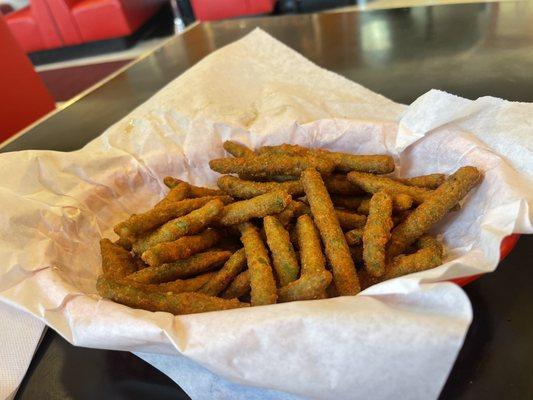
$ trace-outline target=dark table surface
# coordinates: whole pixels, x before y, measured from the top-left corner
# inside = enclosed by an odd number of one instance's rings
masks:
[[[74,102],[3,147],[0,151],[35,149],[72,150],[80,148],[207,54],[236,39],[258,26],[320,65],[353,80],[398,102],[409,103],[431,88],[437,88],[470,98],[490,95],[517,101],[533,101],[533,8],[530,3],[516,2],[424,7],[362,12],[289,16],[226,21],[195,26],[92,92]],[[533,303],[532,236],[523,236],[514,250],[495,272],[465,287],[474,308],[474,319],[462,350],[441,395],[441,399],[520,399],[533,398]],[[48,329],[17,395],[17,399],[151,399],[188,398],[171,380],[132,354],[73,347]]]

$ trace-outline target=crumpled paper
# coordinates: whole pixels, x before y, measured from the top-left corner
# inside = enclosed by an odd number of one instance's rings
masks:
[[[531,164],[532,105],[487,98],[470,101],[432,90],[407,108],[313,64],[258,29],[237,42],[211,54],[82,149],[76,152],[28,151],[0,155],[0,170],[10,172],[0,177],[0,258],[0,299],[32,313],[75,345],[175,356],[181,354],[223,379],[243,387],[199,385],[197,391],[191,376],[167,366],[165,373],[187,382],[192,398],[227,398],[251,386],[312,398],[393,398],[399,392],[412,399],[437,398],[471,322],[471,306],[460,288],[443,280],[492,271],[497,265],[501,239],[512,232],[533,232],[531,215],[533,171]],[[395,157],[401,177],[436,172],[450,173],[464,165],[475,165],[485,173],[484,182],[469,195],[460,213],[450,213],[433,231],[441,234],[447,247],[446,262],[440,267],[373,286],[357,296],[182,316],[136,310],[98,298],[94,283],[101,269],[98,242],[101,236],[115,238],[111,226],[131,214],[151,207],[166,192],[161,178],[170,174],[198,184],[213,186],[217,175],[208,169],[208,159],[224,156],[222,141],[235,139],[252,147],[288,142],[356,153],[389,153]]]

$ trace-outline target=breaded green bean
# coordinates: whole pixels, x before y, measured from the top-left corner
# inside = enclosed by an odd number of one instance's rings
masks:
[[[301,277],[300,279],[280,288],[278,291],[278,298],[279,302],[283,302],[318,299],[324,298],[324,290],[328,287],[332,280],[331,272],[324,270],[319,272],[315,272],[312,274]]]
[[[214,272],[205,273],[193,278],[182,280],[179,279],[169,282],[157,284],[149,284],[136,282],[128,279],[120,281],[147,292],[164,293],[170,292],[175,293],[190,292],[194,292],[201,288],[205,284],[214,276]]]
[[[448,211],[454,207],[457,203],[467,195],[469,191],[481,181],[482,175],[479,170],[471,166],[467,166],[459,169],[447,179],[444,183],[434,190],[429,198],[420,205],[399,224],[393,229],[390,242],[388,248],[388,254],[393,257],[402,253],[421,236],[428,231],[430,227],[442,219]]]
[[[168,203],[141,214],[136,214],[132,215],[126,220],[118,224],[114,227],[114,231],[124,240],[131,243],[136,238],[154,229],[171,220],[185,215],[195,210],[200,208],[209,202],[218,198],[225,204],[228,204],[234,200],[229,196],[222,196],[218,197],[208,196],[192,199],[188,199],[173,203]]]
[[[127,284],[100,277],[97,282],[97,291],[103,297],[108,298],[118,303],[126,305],[130,307],[144,309],[150,311],[165,311],[176,315],[197,313],[222,310],[250,306],[246,303],[242,303],[237,300],[227,300],[209,296],[204,294],[187,292],[185,293],[152,293],[144,291]]]
[[[311,218],[307,215],[303,215],[298,218],[296,226],[296,234],[300,249],[301,271],[301,275],[299,279],[284,286],[278,290],[279,301],[284,302],[289,301],[325,298],[325,291],[331,282],[332,278],[331,273],[325,269],[325,258],[322,252],[319,234]]]
[[[303,203],[296,201],[291,201],[283,211],[275,215],[283,226],[286,228],[289,226],[292,221],[296,216],[300,208],[300,204],[304,204]]]
[[[253,218],[261,218],[267,215],[281,213],[291,200],[291,196],[285,192],[276,190],[250,199],[236,202],[224,207],[221,213],[219,223],[224,226],[233,225],[248,221]]]
[[[291,195],[299,196],[303,195],[303,189],[299,181],[289,181],[280,183],[276,182],[258,182],[243,180],[233,176],[225,175],[218,179],[217,184],[222,191],[229,195],[237,198],[248,199],[264,194],[271,191],[278,190],[284,191]]]
[[[283,226],[277,218],[273,216],[265,216],[263,219],[263,226],[266,236],[266,241],[271,252],[273,265],[280,286],[284,286],[297,279],[299,272],[299,265],[291,241],[290,243],[289,232]]]
[[[366,221],[366,216],[353,213],[341,210],[335,210],[336,215],[339,223],[342,229],[346,231],[361,227],[365,225]]]
[[[334,209],[334,212],[337,218],[338,222],[343,230],[349,230],[364,226],[366,222],[366,216],[353,213],[342,210]],[[311,208],[304,204],[304,207],[301,208],[302,214],[306,214],[311,215]]]
[[[277,155],[266,154],[260,156],[237,158],[227,158],[211,160],[209,164],[212,170],[220,173],[227,174],[235,173],[258,178],[268,178],[275,175],[292,175],[299,176],[303,170],[311,166],[316,168],[320,173],[327,174],[331,173],[334,167],[334,163],[323,158],[310,156],[298,157],[300,156]]]
[[[334,152],[323,149],[311,149],[296,145],[283,144],[279,146],[266,146],[262,147],[257,150],[257,154],[277,154],[296,155],[303,156],[311,154],[311,155],[324,158],[334,162],[336,169],[342,172],[359,171],[383,174],[392,172],[395,166],[392,157],[385,155],[356,155],[339,152]]]
[[[439,186],[444,182],[446,178],[445,174],[436,173],[432,174],[414,177],[408,178],[393,178],[396,180],[406,185],[412,186],[416,186],[425,188],[430,189],[435,189]]]
[[[131,250],[132,246],[132,240],[128,238],[122,237],[120,237],[113,243],[129,251]]]
[[[365,193],[362,189],[348,181],[347,176],[339,174],[332,174],[323,178],[327,189],[330,194],[334,194],[344,196],[350,196],[361,195]]]
[[[406,255],[401,255],[397,256],[387,265],[384,279],[390,279],[404,275],[429,269],[433,268],[442,264],[443,251],[442,246],[436,239],[428,235],[424,235],[418,240],[419,250],[412,254]]]
[[[390,232],[393,226],[392,217],[392,197],[387,193],[383,191],[374,194],[370,201],[369,213],[367,221],[363,231],[363,257],[365,269],[372,275],[377,277],[382,276],[385,272],[386,256],[385,252],[387,243],[390,237]]]
[[[300,250],[301,274],[303,276],[326,270],[326,261],[322,249],[320,236],[315,224],[309,215],[302,215],[297,220],[295,228],[296,236],[298,243],[298,247]]]
[[[220,239],[220,234],[211,228],[199,234],[191,236],[185,236],[171,242],[165,242],[157,244],[144,252],[141,257],[145,262],[151,266],[155,266],[187,258],[194,254],[208,249],[218,243]]]
[[[166,196],[153,207],[161,207],[169,203],[174,203],[185,199],[189,196],[190,192],[190,185],[185,182],[181,182],[176,186],[170,189]]]
[[[327,258],[333,271],[333,276],[336,285],[341,295],[354,295],[358,293],[360,289],[354,263],[351,257],[350,252],[336,214],[331,200],[319,173],[315,170],[311,168],[306,170],[302,173],[301,180],[308,200],[310,204],[314,221],[319,231],[323,241]]]
[[[186,259],[180,260],[155,267],[148,267],[127,276],[127,279],[142,283],[162,283],[172,281],[178,279],[191,277],[214,269],[229,259],[232,253],[228,251],[209,251],[202,253],[196,254]]]
[[[363,269],[358,272],[362,290],[364,290],[371,286],[372,286],[385,280],[383,276],[378,278],[373,276]]]
[[[250,271],[246,270],[237,275],[226,290],[219,296],[225,299],[239,298],[250,293],[251,289],[249,272]]]
[[[220,196],[224,194],[221,190],[213,189],[202,187],[195,186],[190,184],[190,197],[197,198],[209,196]],[[164,183],[167,187],[172,188],[178,185],[183,182],[182,180],[175,178],[169,176],[164,178]]]
[[[345,237],[348,245],[351,246],[356,246],[361,244],[363,239],[363,228],[356,228],[354,229],[349,231],[345,233]]]
[[[241,232],[241,240],[245,249],[251,285],[251,302],[253,306],[272,304],[276,303],[277,297],[277,291],[272,269],[268,253],[257,229],[250,223],[246,222],[238,226]]]
[[[153,232],[140,239],[133,244],[133,251],[138,254],[141,254],[150,248],[160,243],[173,241],[178,239],[183,236],[195,234],[206,228],[209,224],[218,219],[224,208],[224,203],[219,199],[215,199],[210,201],[199,209],[193,211],[188,214],[170,221],[166,223]]]
[[[112,279],[120,279],[136,271],[137,271],[137,266],[130,252],[119,246],[113,243],[108,239],[100,239],[100,246],[102,261],[102,270],[104,275]]]
[[[251,149],[246,146],[235,141],[230,140],[223,142],[223,148],[234,157],[241,157],[254,156],[255,154]]]
[[[393,211],[403,211],[407,210],[411,208],[413,204],[413,199],[411,196],[401,193],[396,194],[391,195],[393,202]],[[358,213],[367,215],[369,212],[370,201],[368,198],[367,200],[363,200],[357,209]]]
[[[215,296],[222,292],[247,265],[245,250],[242,248],[233,254],[219,271],[215,273],[213,277],[203,286],[199,290],[199,292],[210,295]]]
[[[367,192],[370,193],[375,193],[383,190],[393,195],[404,194],[411,196],[416,203],[419,204],[427,200],[432,193],[431,190],[414,186],[409,186],[389,178],[361,172],[351,172],[347,175],[349,181],[357,185]]]
[[[369,200],[365,197],[361,196],[347,196],[335,195],[331,195],[332,203],[337,207],[353,210],[357,210],[364,200]]]

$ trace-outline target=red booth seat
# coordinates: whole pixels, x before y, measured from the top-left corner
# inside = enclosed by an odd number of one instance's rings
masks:
[[[134,32],[159,9],[165,1],[161,0],[82,0],[80,1],[70,1],[72,5],[70,9],[73,17],[78,27],[84,42],[120,37],[129,35]]]
[[[21,46],[26,52],[30,52],[84,43],[94,41],[122,37],[130,35],[140,28],[168,0],[30,0],[30,6],[7,15],[7,24]]]
[[[63,41],[55,24],[54,19],[47,5],[45,0],[33,0],[28,7],[22,9],[9,14],[6,17],[7,24],[13,35],[21,47],[27,52],[63,46]]]
[[[191,0],[191,3],[196,19],[203,21],[208,21],[217,20],[247,15],[262,14],[271,13],[277,0]]]

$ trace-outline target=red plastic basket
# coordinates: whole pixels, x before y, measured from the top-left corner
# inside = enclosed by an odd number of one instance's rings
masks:
[[[511,251],[515,246],[521,234],[513,234],[504,238],[501,243],[500,248],[500,261],[502,261]],[[482,275],[473,275],[471,276],[458,278],[450,280],[461,286],[463,286],[479,278]]]

